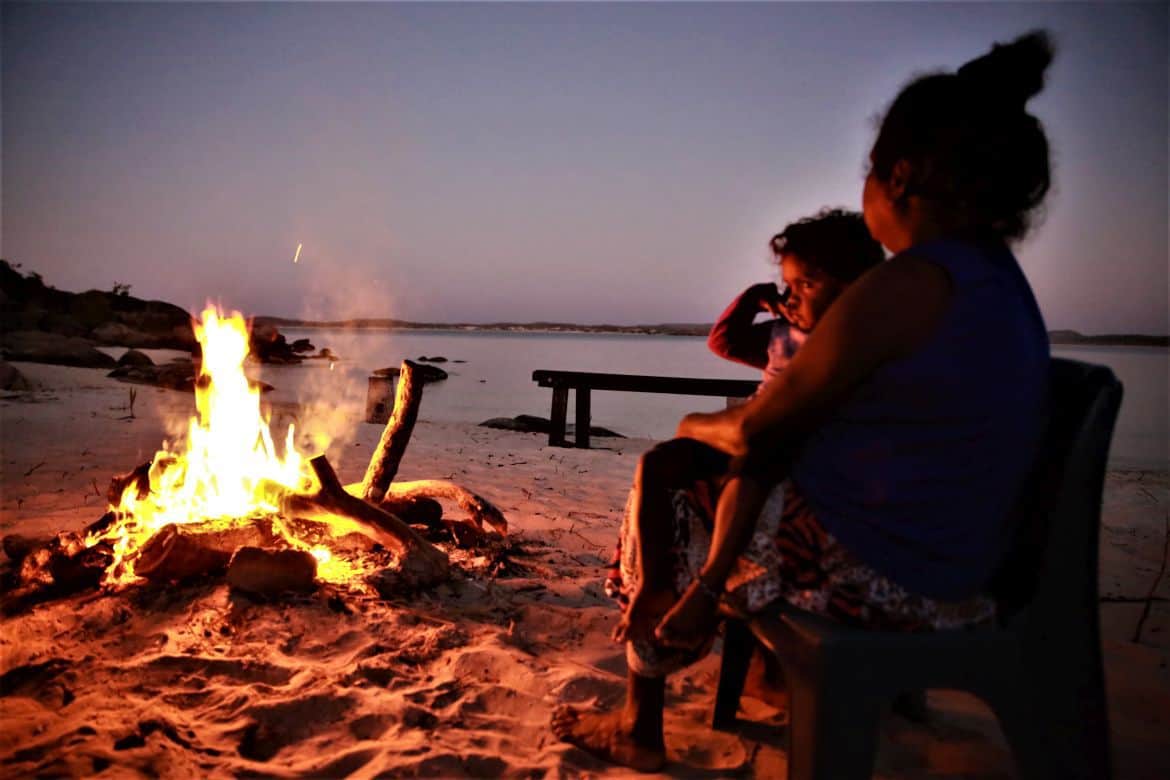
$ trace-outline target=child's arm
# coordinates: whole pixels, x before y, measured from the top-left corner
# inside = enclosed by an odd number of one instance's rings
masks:
[[[761,369],[768,365],[767,349],[771,334],[772,321],[753,323],[756,316],[761,310],[780,315],[779,294],[774,283],[764,283],[751,286],[734,300],[720,316],[709,334],[708,345],[712,352],[723,358]]]

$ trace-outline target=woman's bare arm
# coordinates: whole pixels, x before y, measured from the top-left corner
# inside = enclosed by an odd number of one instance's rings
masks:
[[[787,367],[746,405],[720,412],[690,414],[681,421],[677,435],[696,439],[736,457],[763,452],[770,453],[794,447],[846,398],[855,386],[882,364],[917,348],[932,334],[950,301],[950,277],[940,266],[912,255],[904,255],[875,268],[849,287],[831,306]]]

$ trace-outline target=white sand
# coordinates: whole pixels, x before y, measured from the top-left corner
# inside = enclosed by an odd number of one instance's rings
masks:
[[[551,738],[546,727],[553,707],[562,702],[609,705],[621,701],[625,671],[622,650],[606,639],[618,613],[602,594],[601,581],[637,456],[650,441],[601,439],[602,450],[548,449],[545,437],[427,421],[425,398],[422,415],[399,478],[450,477],[485,495],[504,510],[514,532],[534,549],[532,577],[490,580],[465,579],[418,600],[390,602],[349,593],[331,601],[327,594],[264,605],[229,593],[224,584],[165,589],[140,588],[48,604],[0,623],[0,674],[9,674],[0,693],[0,776],[59,775],[263,776],[427,775],[626,776]],[[166,435],[167,421],[190,413],[192,400],[176,392],[139,387],[134,420],[125,420],[129,386],[105,378],[102,371],[18,364],[45,391],[0,401],[0,534],[77,529],[101,515],[109,477],[148,459]],[[1170,615],[1163,599],[1144,622],[1141,645],[1130,643],[1144,605],[1130,602],[1104,605],[1107,673],[1118,777],[1170,777]],[[745,697],[744,716],[759,721],[728,735],[707,728],[719,657],[713,656],[670,681],[668,774],[721,776],[741,769],[776,777],[786,765],[782,744],[784,713]],[[956,774],[974,778],[1012,777],[1010,756],[987,708],[969,696],[932,692],[933,720],[924,728],[887,716],[878,761],[879,777],[914,778]],[[1161,561],[1168,503],[1166,474],[1111,473],[1106,489],[1102,595],[1125,600],[1147,596]],[[362,424],[328,451],[344,481],[359,479],[379,430]],[[1165,600],[1170,588],[1164,577],[1156,593]]]

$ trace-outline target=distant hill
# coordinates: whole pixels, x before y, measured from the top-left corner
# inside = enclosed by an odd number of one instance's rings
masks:
[[[166,302],[140,299],[129,295],[129,285],[115,285],[112,291],[92,290],[76,293],[59,290],[45,283],[38,273],[23,274],[7,261],[0,259],[0,330],[6,338],[16,333],[37,332],[90,341],[96,344],[115,345],[143,348],[169,348],[189,351],[196,346],[190,315],[182,308]]]
[[[193,331],[191,314],[181,307],[162,301],[140,299],[129,294],[130,285],[116,283],[111,291],[91,290],[77,293],[60,290],[48,285],[37,272],[22,273],[19,266],[0,258],[0,355],[7,359],[68,365],[101,366],[113,360],[94,349],[97,345],[198,352],[199,346]],[[298,363],[315,349],[306,338],[290,344],[276,328],[253,325],[249,350],[259,361],[273,363]],[[330,353],[324,349],[317,357],[328,358]]]
[[[1119,334],[1085,335],[1073,330],[1056,330],[1048,332],[1051,344],[1064,345],[1096,345],[1129,346],[1170,347],[1170,337],[1135,334]]]

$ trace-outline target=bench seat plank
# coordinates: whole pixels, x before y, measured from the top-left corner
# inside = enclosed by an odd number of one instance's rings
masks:
[[[565,433],[569,390],[573,389],[576,399],[576,447],[589,448],[590,394],[592,390],[742,398],[749,396],[758,388],[758,382],[749,380],[714,379],[550,370],[535,370],[531,376],[538,386],[553,389],[549,445],[566,446]]]
[[[745,397],[755,392],[759,382],[751,380],[716,379],[702,378],[653,376],[626,374],[545,370],[535,370],[531,378],[541,387],[553,387],[588,388],[596,390],[639,392],[704,396]]]

